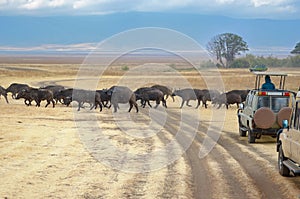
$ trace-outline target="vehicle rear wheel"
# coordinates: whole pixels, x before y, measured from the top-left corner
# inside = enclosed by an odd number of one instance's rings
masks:
[[[240,128],[239,129],[239,134],[241,137],[245,137],[247,133],[247,131],[245,131]]]
[[[255,139],[256,139],[255,135],[253,135],[253,131],[252,130],[248,130],[248,143],[255,143]]]
[[[283,163],[284,159],[285,160],[287,159],[285,158],[282,150],[282,146],[280,145],[278,153],[278,165],[279,173],[283,176],[289,176],[290,171],[289,170]]]

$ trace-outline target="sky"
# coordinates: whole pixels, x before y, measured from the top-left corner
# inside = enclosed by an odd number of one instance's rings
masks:
[[[100,15],[112,13],[137,11],[140,12],[172,12],[193,13],[217,15],[222,15],[231,17],[246,18],[257,18],[280,19],[291,19],[300,18],[300,0],[73,0],[0,0],[0,15],[31,15],[35,16],[64,15]]]
[[[250,49],[257,49],[261,52],[271,54],[275,51],[283,51],[288,54],[300,39],[300,0],[0,0],[0,23],[1,27],[0,36],[0,52],[33,51],[53,50],[77,49],[81,51],[93,49],[102,40],[126,30],[150,26],[173,29],[189,36],[204,45],[215,35],[227,32],[235,33],[244,38],[249,45]]]

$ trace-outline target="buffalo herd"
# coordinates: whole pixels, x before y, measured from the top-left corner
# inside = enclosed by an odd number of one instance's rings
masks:
[[[78,105],[78,111],[83,107],[84,103],[88,103],[90,105],[90,109],[95,109],[99,108],[101,112],[103,107],[110,108],[112,105],[115,113],[119,108],[119,104],[124,104],[129,103],[130,106],[128,111],[130,112],[133,107],[135,107],[137,113],[139,110],[137,103],[140,99],[141,106],[143,109],[147,105],[152,108],[150,101],[155,101],[155,108],[157,108],[161,103],[163,107],[167,108],[166,99],[170,96],[174,102],[175,101],[174,97],[177,96],[181,98],[181,102],[180,109],[186,104],[186,106],[190,106],[190,100],[197,100],[197,108],[202,104],[207,109],[207,101],[211,101],[211,104],[219,108],[223,105],[225,105],[227,109],[230,104],[237,104],[237,105],[245,100],[249,90],[232,90],[225,93],[221,93],[217,90],[184,88],[184,89],[173,90],[166,86],[160,85],[154,85],[150,87],[145,87],[139,88],[134,91],[125,86],[113,86],[108,89],[96,90],[96,91],[63,87],[59,85],[50,85],[38,88],[34,88],[26,84],[13,83],[7,88],[0,87],[0,97],[3,96],[8,104],[7,93],[11,93],[13,99],[24,99],[25,105],[30,106],[34,100],[36,106],[40,106],[41,101],[47,101],[46,107],[50,104],[52,104],[53,109],[58,102],[59,103],[69,106],[71,102],[76,101]]]

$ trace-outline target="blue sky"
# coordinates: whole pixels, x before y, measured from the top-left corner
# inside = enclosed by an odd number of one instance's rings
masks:
[[[204,45],[214,36],[226,32],[234,33],[243,37],[251,49],[257,49],[261,52],[271,54],[275,51],[283,51],[288,53],[300,39],[300,0],[294,0],[74,0],[0,0],[0,23],[2,27],[0,33],[0,51],[42,51],[46,49],[72,49],[86,50],[93,49],[97,43],[115,34],[134,28],[149,27],[149,26],[173,29],[189,36]]]
[[[1,15],[65,15],[79,15],[104,14],[122,12],[130,12],[134,11],[143,12],[172,12],[193,13],[230,16],[230,17],[247,18],[289,19],[300,18],[300,0],[73,0],[0,0],[0,9]]]

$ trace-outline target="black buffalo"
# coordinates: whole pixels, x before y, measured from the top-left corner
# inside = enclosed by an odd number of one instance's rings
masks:
[[[163,91],[164,96],[166,96],[165,100],[166,99],[167,99],[170,95],[173,100],[173,102],[175,101],[174,98],[173,94],[172,96],[173,93],[171,89],[165,86],[161,85],[153,85],[152,88],[154,88],[159,89],[162,93]]]
[[[229,105],[232,104],[236,104],[238,108],[239,104],[242,102],[242,99],[240,95],[236,93],[232,92],[229,92],[221,94],[218,98],[215,99],[216,104],[220,105],[217,107],[219,108],[224,104],[225,104],[227,109],[228,109]]]
[[[111,104],[108,105],[109,102],[110,104],[111,100],[111,96],[107,94],[108,89],[104,89],[100,90],[96,90],[96,93],[97,91],[100,95],[101,99],[101,101],[104,107],[110,108],[111,106]]]
[[[110,96],[111,96],[111,104],[112,104],[114,108],[114,112],[117,112],[118,106],[119,103],[126,104],[124,103],[129,103],[130,105],[129,111],[127,112],[130,112],[134,105],[137,113],[139,110],[136,101],[136,97],[132,90],[127,87],[123,86],[112,86],[112,87],[108,89],[106,93]]]
[[[186,89],[175,90],[172,95],[173,96],[180,96],[182,98],[182,102],[180,107],[181,109],[186,101],[186,106],[192,106],[188,104],[190,100],[197,100],[198,102],[196,108],[198,108],[201,102],[204,95],[204,92],[200,89],[184,88]]]
[[[7,93],[6,89],[1,86],[0,87],[0,96],[1,98],[1,94],[5,99],[8,104],[9,102],[7,98]]]
[[[52,91],[54,100],[55,100],[56,104],[57,104],[58,101],[62,102],[58,99],[58,96],[60,92],[60,91],[65,90],[65,87],[64,86],[56,85],[49,85],[47,86],[40,87],[40,89],[47,89]]]
[[[65,104],[65,105],[69,106],[72,100],[71,101],[73,93],[73,88],[69,88],[69,89],[60,90],[56,95],[56,99],[61,103]]]
[[[72,95],[71,97],[69,96],[64,99],[64,103],[69,104],[73,101],[79,102],[78,103],[78,109],[76,110],[80,111],[80,108],[84,106],[83,105],[84,103],[88,103],[91,105],[90,108],[91,109],[95,108],[96,109],[99,105],[100,111],[101,113],[102,109],[102,106],[100,94],[98,92],[94,91],[79,89],[73,89]]]
[[[219,91],[217,90],[211,90],[205,89],[201,91],[205,92],[204,93],[202,100],[203,104],[205,107],[206,109],[207,107],[207,101],[211,101],[213,103],[215,102],[213,101],[221,95]]]
[[[30,88],[32,87],[25,89],[23,89],[17,94],[16,99],[24,98],[25,100],[25,104],[29,106],[33,100],[36,102],[36,106],[40,107],[40,105],[41,101],[45,100],[47,101],[46,108],[52,101],[53,107],[53,108],[55,107],[55,103],[53,99],[53,95],[52,91],[45,89]],[[30,103],[26,103],[27,100]]]
[[[136,100],[141,100],[142,107],[144,108],[147,102],[149,106],[152,107],[150,103],[150,101],[156,101],[156,105],[155,108],[157,108],[161,101],[162,103],[162,105],[167,108],[166,102],[164,98],[164,94],[161,90],[154,88],[143,87],[138,89],[134,92],[136,96]]]
[[[13,83],[6,89],[7,93],[9,92],[12,93],[12,98],[15,99],[17,94],[22,90],[25,89],[30,88],[27,84]]]

